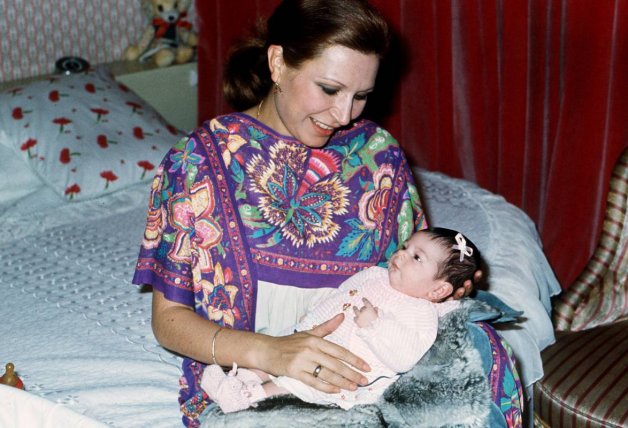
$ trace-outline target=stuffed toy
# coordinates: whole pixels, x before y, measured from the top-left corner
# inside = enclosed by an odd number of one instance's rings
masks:
[[[127,47],[124,54],[126,60],[145,62],[152,59],[157,66],[162,67],[168,66],[174,63],[179,64],[187,62],[193,58],[198,40],[190,22],[186,20],[187,10],[190,5],[191,0],[142,0],[142,6],[152,20],[144,31],[138,43]]]

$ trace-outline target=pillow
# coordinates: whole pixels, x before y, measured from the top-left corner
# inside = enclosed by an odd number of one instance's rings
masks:
[[[0,205],[23,197],[34,191],[44,185],[37,175],[21,157],[15,152],[11,148],[0,145]]]
[[[59,75],[0,93],[0,144],[18,154],[43,181],[67,199],[75,201],[99,196],[151,178],[155,169],[171,146],[184,134],[169,124],[150,106],[125,86],[119,83],[102,67],[81,74]]]

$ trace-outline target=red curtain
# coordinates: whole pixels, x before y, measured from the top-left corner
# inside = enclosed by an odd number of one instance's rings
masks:
[[[369,112],[397,137],[411,160],[422,167],[473,181],[523,209],[537,225],[549,260],[564,288],[568,287],[584,267],[595,247],[603,219],[607,185],[613,163],[628,143],[628,0],[450,0],[371,0],[389,19],[398,36],[396,63],[383,71],[379,96],[372,98]],[[220,93],[221,65],[230,44],[249,29],[258,17],[267,15],[279,1],[232,0],[228,1],[197,1],[201,25],[202,43],[199,50],[199,121],[229,110]]]

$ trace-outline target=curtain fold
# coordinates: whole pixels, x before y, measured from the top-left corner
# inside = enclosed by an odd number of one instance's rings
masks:
[[[628,147],[628,0],[449,0],[372,0],[393,26],[397,36],[390,65],[382,70],[377,92],[369,101],[368,113],[398,138],[412,162],[420,166],[473,181],[523,209],[537,225],[549,260],[563,287],[567,288],[584,267],[596,245],[602,223],[608,182],[612,166],[624,147]],[[228,4],[214,1],[197,1],[196,7],[201,21],[199,56],[199,122],[229,110],[220,93],[220,78],[223,60],[231,43],[249,29],[258,17],[267,15],[279,1],[230,0]]]

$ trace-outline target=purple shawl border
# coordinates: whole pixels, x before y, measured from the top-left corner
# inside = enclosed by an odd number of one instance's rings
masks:
[[[236,267],[234,274],[238,277],[237,285],[241,295],[246,317],[243,321],[234,325],[235,329],[254,331],[255,321],[255,307],[257,291],[257,272],[252,261],[250,250],[242,233],[244,226],[241,221],[233,192],[227,182],[228,172],[223,162],[221,152],[213,135],[209,128],[209,121],[200,126],[192,137],[196,136],[204,149],[211,167],[211,178],[216,187],[215,191],[216,201],[220,203],[224,217],[225,231],[228,235],[232,252],[231,257]]]

